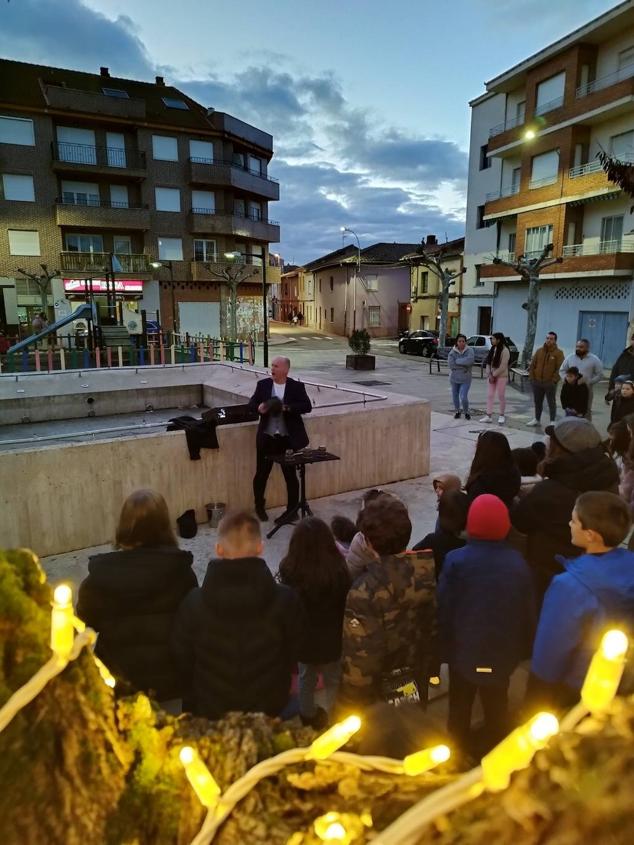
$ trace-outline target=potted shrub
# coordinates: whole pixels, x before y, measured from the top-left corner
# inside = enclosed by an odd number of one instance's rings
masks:
[[[349,338],[349,344],[352,354],[346,356],[346,368],[358,370],[375,370],[375,356],[367,354],[370,349],[371,339],[369,334],[366,329],[354,330]]]

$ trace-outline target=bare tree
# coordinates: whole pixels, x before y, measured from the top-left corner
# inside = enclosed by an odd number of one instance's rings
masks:
[[[513,262],[506,261],[497,257],[493,258],[493,264],[511,267],[528,285],[528,301],[523,305],[527,312],[527,327],[521,361],[523,367],[528,368],[532,357],[536,333],[539,304],[539,283],[541,271],[550,266],[563,261],[562,257],[552,258],[547,258],[554,248],[552,243],[546,245],[539,256],[530,258],[522,254]]]
[[[28,272],[20,267],[17,271],[37,285],[40,295],[42,311],[47,315],[48,305],[48,296],[51,291],[51,280],[60,275],[60,270],[55,270],[49,273],[46,263],[40,265],[43,272],[39,275]]]
[[[439,327],[439,345],[444,345],[447,332],[449,301],[452,287],[458,278],[464,274],[466,267],[459,270],[450,270],[442,264],[447,258],[447,249],[443,246],[433,253],[427,252],[424,239],[417,251],[417,255],[412,257],[411,262],[414,266],[423,265],[439,279],[439,292],[438,296],[440,316]]]
[[[229,262],[221,266],[221,269],[217,269],[219,265],[207,263],[204,265],[211,275],[221,281],[229,289],[230,301],[230,325],[229,340],[236,342],[238,333],[237,327],[238,305],[238,289],[239,285],[251,277],[257,275],[258,269],[254,267],[247,269],[248,265],[242,259]]]

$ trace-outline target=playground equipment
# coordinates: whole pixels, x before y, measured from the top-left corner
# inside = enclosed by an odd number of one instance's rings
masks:
[[[80,319],[90,319],[95,325],[97,322],[97,313],[94,303],[84,303],[70,314],[51,324],[44,330],[28,337],[9,348],[8,353],[14,353],[33,345],[45,337],[57,331],[70,323]]]

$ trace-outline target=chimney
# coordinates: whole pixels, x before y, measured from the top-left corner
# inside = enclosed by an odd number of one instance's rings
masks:
[[[157,86],[164,86],[165,85],[163,76],[156,76],[155,81]]]
[[[208,107],[206,111],[207,115],[208,116],[212,116],[215,112],[215,108],[213,107]]]
[[[427,235],[426,240],[426,246],[430,246],[437,245],[437,239],[435,235]]]
[[[100,76],[103,77],[109,78],[110,77],[109,68],[101,65],[100,70]]]

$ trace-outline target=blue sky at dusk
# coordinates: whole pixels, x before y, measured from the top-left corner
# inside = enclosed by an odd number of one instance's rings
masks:
[[[341,245],[340,225],[357,230],[363,246],[378,241],[417,242],[428,232],[451,238],[463,234],[470,99],[483,92],[482,83],[614,5],[604,0],[452,0],[394,0],[388,3],[377,0],[272,0],[268,4],[252,0],[178,0],[2,0],[0,7],[0,56],[96,72],[101,65],[109,66],[112,75],[152,80],[156,72],[203,104],[230,113],[273,134],[276,154],[269,172],[281,181],[281,201],[270,206],[269,215],[282,223],[282,241],[278,248],[288,262],[302,263]]]

